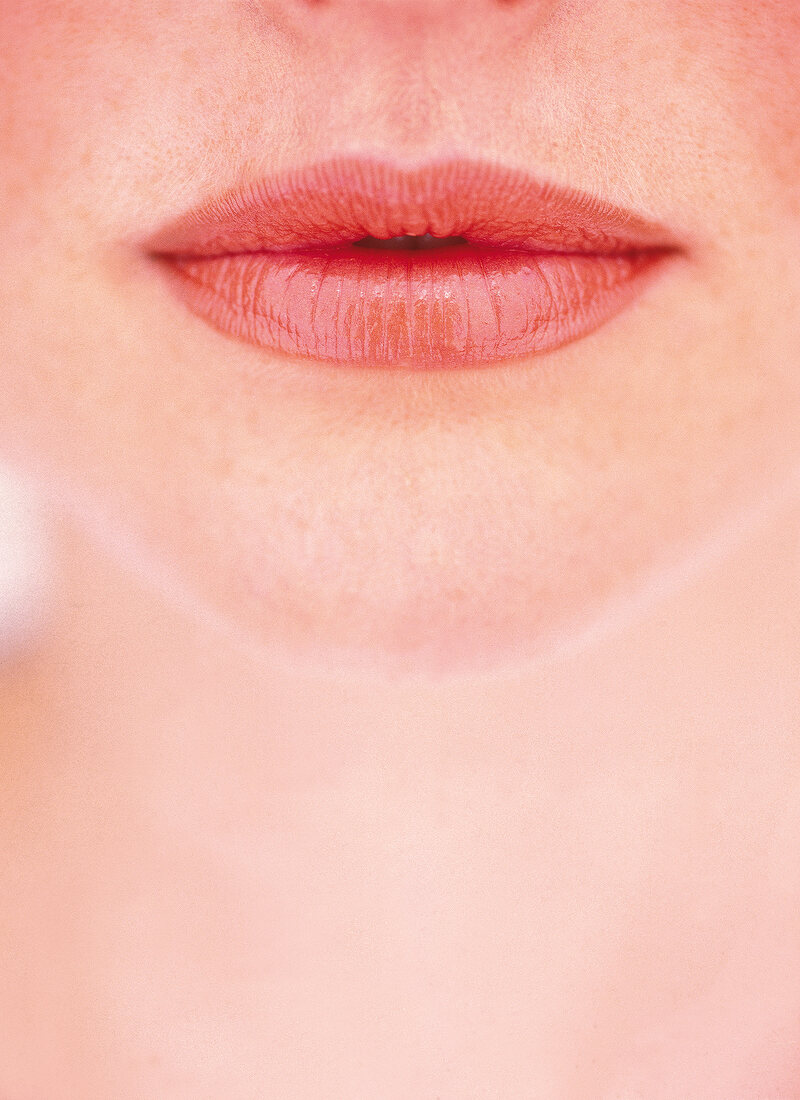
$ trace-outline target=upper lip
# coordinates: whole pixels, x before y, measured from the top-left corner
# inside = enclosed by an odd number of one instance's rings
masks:
[[[573,252],[603,254],[677,249],[676,242],[662,224],[587,192],[542,181],[519,169],[487,161],[457,158],[438,160],[408,168],[384,160],[359,157],[337,157],[228,189],[171,220],[146,242],[147,251],[157,255],[209,256],[262,251],[282,252],[344,244],[368,237],[383,239],[404,236],[464,237],[470,244],[537,252]]]

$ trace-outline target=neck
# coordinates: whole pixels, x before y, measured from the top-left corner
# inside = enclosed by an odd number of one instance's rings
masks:
[[[43,702],[58,708],[54,719],[107,732],[106,720],[113,712],[117,729],[130,725],[137,738],[175,739],[171,730],[184,727],[226,757],[229,739],[260,746],[276,732],[296,746],[294,763],[288,750],[282,767],[306,767],[310,751],[327,770],[356,759],[379,761],[385,766],[414,757],[424,773],[433,744],[442,742],[442,723],[461,734],[445,738],[447,755],[455,765],[463,752],[465,765],[477,750],[498,761],[521,737],[554,767],[578,757],[588,769],[607,765],[616,757],[648,764],[661,760],[663,748],[640,735],[655,724],[669,731],[670,754],[696,753],[698,734],[709,749],[733,760],[739,752],[764,752],[758,728],[771,728],[776,757],[798,734],[794,699],[786,691],[796,680],[800,647],[797,619],[800,601],[800,503],[793,498],[772,511],[723,555],[715,557],[681,588],[581,649],[535,669],[427,683],[386,681],[364,675],[334,676],[261,663],[250,649],[172,605],[63,516],[56,526],[56,544],[60,549],[60,584],[49,627],[31,658],[19,664],[26,678],[40,678]]]
[[[17,957],[36,959],[41,986],[20,970],[52,1051],[85,1044],[86,1077],[74,1078],[81,1096],[102,1090],[91,1067],[156,1049],[176,1073],[192,1065],[192,1035],[219,1035],[220,1074],[255,1063],[264,1040],[272,1053],[277,1094],[288,1094],[303,1028],[315,1030],[316,1053],[328,1059],[355,1042],[408,1075],[406,1096],[420,1092],[411,1065],[439,1065],[436,1043],[422,1027],[400,1037],[379,1025],[392,1004],[414,1018],[435,994],[449,1023],[436,1040],[455,1057],[458,1033],[483,1028],[488,1060],[462,1084],[464,1093],[525,1059],[533,1094],[634,1095],[657,1080],[679,1095],[707,1080],[720,1081],[720,1095],[780,1095],[797,1037],[786,1035],[786,1021],[798,1015],[800,882],[790,854],[800,846],[797,710],[800,508],[792,501],[671,596],[600,642],[537,671],[422,685],[292,672],[267,665],[169,605],[64,519],[58,527],[62,581],[50,628],[37,651],[8,677],[6,712],[16,735],[6,741],[12,832],[26,906],[10,912]],[[76,1036],[74,975],[62,956],[73,952],[103,978],[76,1006],[93,1025]],[[327,1029],[319,997],[302,1000],[302,988],[374,1001],[369,1021],[337,1000],[338,1028]],[[204,972],[211,993],[190,974],[183,1008],[171,979],[175,946]],[[73,936],[63,940],[29,918],[32,908],[54,897]],[[235,1025],[219,1011],[241,966],[262,977],[236,981],[247,1022]],[[200,909],[191,922],[171,923],[188,895]],[[163,1002],[176,1011],[174,1040],[162,1035]],[[264,981],[278,995],[278,1019],[265,1014]],[[153,975],[152,989],[133,981],[142,965]],[[524,1011],[528,1040],[518,1033],[514,1005]],[[359,1092],[360,1082],[342,1076],[342,1093]],[[101,1084],[123,1096],[122,1077]],[[120,963],[120,932],[129,937]]]

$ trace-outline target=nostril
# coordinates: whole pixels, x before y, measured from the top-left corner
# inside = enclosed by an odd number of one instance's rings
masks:
[[[395,250],[427,250],[444,247],[468,245],[468,241],[461,236],[437,237],[427,234],[421,235],[406,235],[383,239],[368,236],[352,243],[357,247],[372,249]]]

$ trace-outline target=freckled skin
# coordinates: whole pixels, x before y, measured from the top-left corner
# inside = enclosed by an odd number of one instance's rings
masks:
[[[326,0],[299,2],[38,0],[0,5],[1,453],[28,472],[174,606],[189,607],[286,669],[446,681],[448,675],[535,667],[681,570],[790,479],[797,467],[800,408],[800,13],[794,0],[430,0]],[[592,792],[574,780],[568,737],[552,805],[514,786],[515,817],[500,793],[456,774],[453,787],[431,781],[424,812],[367,780],[329,789],[325,771],[252,833],[245,885],[224,861],[247,830],[213,789],[184,802],[165,783],[206,758],[191,740],[157,750],[131,736],[107,748],[121,772],[150,765],[163,773],[147,811],[169,820],[178,853],[125,827],[134,785],[118,789],[117,831],[97,820],[100,854],[80,865],[88,883],[53,954],[59,979],[108,1013],[103,1060],[83,1034],[70,1099],[304,1096],[309,1061],[328,1066],[340,1095],[381,1095],[396,1068],[399,1096],[464,1095],[592,1095],[597,1073],[608,1096],[645,1095],[649,1074],[677,1072],[657,1040],[663,1020],[689,1052],[673,1095],[702,1095],[703,1044],[717,989],[731,989],[732,1036],[752,1031],[737,981],[757,982],[771,941],[791,943],[795,924],[763,925],[755,869],[771,866],[768,901],[784,916],[784,863],[800,828],[773,800],[731,794],[718,847],[695,845],[718,829],[714,755],[690,792],[671,774],[652,789],[622,766],[610,769],[608,813],[594,829]],[[657,218],[682,243],[686,259],[609,325],[534,362],[447,373],[357,372],[277,355],[213,332],[168,295],[136,243],[213,193],[338,153],[416,160],[456,155],[494,159]],[[53,1096],[71,1051],[67,1038],[32,1089],[23,1024],[13,1040],[15,1093]],[[89,831],[79,806],[63,829],[26,833],[31,865],[56,850],[62,869]],[[27,913],[50,914],[50,879],[36,889],[26,871],[9,943],[25,939]],[[475,717],[462,701],[416,749],[434,754]],[[315,729],[335,720],[310,692],[284,703],[282,735],[300,711]],[[254,770],[220,764],[220,788],[262,805]],[[670,733],[689,727],[652,715],[645,740],[672,767]],[[730,1052],[731,1076],[708,1100],[737,1096],[743,1070],[719,1023],[714,1051]],[[499,689],[484,713],[486,739],[503,736],[505,699]],[[764,652],[755,642],[729,677],[732,695]],[[518,908],[518,880],[544,882],[534,909]],[[103,786],[99,764],[78,800],[89,815]],[[354,1067],[345,1055],[364,1033],[375,1060]],[[145,904],[152,881],[164,889],[155,932]],[[726,950],[758,944],[741,969],[728,972]],[[563,735],[558,713],[539,732],[544,752]],[[636,694],[635,677],[618,667],[608,690]],[[669,891],[651,894],[652,882],[673,884],[682,922],[670,922]],[[267,971],[279,992],[275,1019],[257,977]],[[143,631],[128,657],[138,667],[156,642]],[[465,834],[488,837],[480,860],[459,844]],[[76,944],[108,965],[84,975]],[[635,1031],[641,1066],[625,1065],[626,1037]],[[370,728],[391,734],[392,722],[375,703]],[[246,1010],[228,1011],[232,973]],[[441,843],[427,865],[425,821]],[[664,680],[658,711],[681,702]],[[437,1015],[455,1022],[436,1050]],[[9,988],[26,989],[25,955]],[[483,962],[463,988],[464,958]],[[387,978],[385,990],[369,986],[370,965]],[[294,868],[314,864],[316,878],[297,882]],[[111,703],[97,727],[124,721]],[[591,711],[579,718],[603,737],[602,721]],[[740,906],[734,926],[723,923],[726,902]],[[402,962],[434,943],[418,969]],[[190,844],[207,827],[205,859]],[[452,886],[444,908],[430,883]],[[778,750],[762,773],[786,770]],[[221,702],[215,744],[227,743]],[[750,1081],[744,1100],[772,1094]],[[625,816],[637,796],[646,800],[639,818]],[[37,1019],[35,990],[20,1019]],[[752,677],[770,683],[768,659]],[[472,914],[471,940],[456,915]],[[638,858],[656,871],[637,879]]]
[[[664,0],[656,29],[652,5],[631,0],[574,7],[465,5],[459,17],[411,21],[406,36],[384,36],[385,5],[276,6],[273,14],[286,31],[270,30],[271,12],[209,3],[202,14],[177,1],[116,12],[79,2],[45,18],[36,7],[3,16],[11,63],[3,77],[5,228],[6,371],[10,382],[0,412],[7,446],[31,462],[54,460],[201,600],[265,645],[315,660],[417,668],[473,667],[535,655],[647,579],[682,545],[694,546],[776,481],[792,460],[798,379],[785,354],[795,343],[797,178],[787,171],[798,139],[786,99],[798,50],[797,17],[780,3],[746,9]],[[403,387],[401,417],[394,388],[372,379],[349,380],[214,339],[177,311],[147,276],[128,242],[215,189],[338,149],[354,139],[374,150],[412,157],[452,148],[499,156],[654,214],[686,241],[693,262],[617,324],[553,356],[556,371],[515,371],[430,382],[442,401],[480,424],[477,436],[418,430],[429,387],[413,380]],[[404,134],[390,106],[409,69],[418,75],[406,93],[421,125]],[[422,476],[420,497],[410,502],[398,476],[415,468]],[[454,572],[454,546],[471,545],[468,573]],[[237,455],[237,475],[220,482],[212,472]],[[375,519],[355,540],[354,519],[367,509]],[[770,289],[774,271],[786,269],[780,304]],[[294,519],[312,515],[301,553]],[[460,476],[454,485],[440,459],[443,445]],[[408,538],[415,512],[431,539]],[[493,44],[487,53],[475,26],[479,15]],[[464,82],[461,58],[474,56],[474,75]],[[210,416],[214,433],[197,432]]]

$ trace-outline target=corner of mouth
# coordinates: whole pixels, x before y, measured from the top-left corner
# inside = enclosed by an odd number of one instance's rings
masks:
[[[179,296],[191,311],[227,335],[270,351],[340,364],[386,366],[400,363],[433,369],[489,364],[541,354],[588,334],[633,302],[661,261],[682,251],[679,242],[660,224],[590,194],[540,181],[520,170],[482,162],[456,159],[405,169],[385,161],[338,158],[223,192],[173,220],[147,243],[150,254],[169,265]]]

